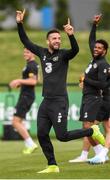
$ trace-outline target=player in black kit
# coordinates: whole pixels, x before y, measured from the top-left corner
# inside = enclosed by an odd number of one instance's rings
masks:
[[[43,76],[43,94],[44,98],[39,108],[37,122],[37,133],[39,142],[42,148],[44,154],[48,162],[48,167],[42,171],[38,172],[39,173],[51,173],[55,172],[55,173],[59,172],[59,168],[57,165],[54,154],[54,150],[52,144],[50,140],[49,133],[52,126],[53,126],[57,139],[61,141],[68,141],[86,136],[92,136],[92,137],[97,139],[103,143],[104,143],[104,138],[96,126],[86,130],[82,129],[71,131],[67,131],[67,126],[68,104],[68,98],[66,86],[67,71],[69,62],[69,60],[75,57],[79,50],[79,49],[78,45],[74,36],[74,32],[73,28],[70,24],[70,22],[68,18],[68,23],[64,26],[64,30],[67,34],[70,41],[71,47],[71,49],[60,49],[61,40],[61,36],[59,31],[56,29],[50,30],[47,34],[47,42],[48,48],[44,48],[33,43],[29,40],[25,32],[22,24],[25,12],[26,11],[17,11],[16,19],[18,27],[18,32],[21,40],[24,45],[40,58],[42,68]]]
[[[24,154],[31,154],[37,148],[37,144],[35,144],[28,132],[22,121],[26,117],[26,113],[30,110],[32,103],[34,102],[35,96],[34,88],[37,83],[38,77],[38,65],[35,61],[35,55],[29,50],[25,48],[24,49],[24,58],[26,61],[27,62],[26,65],[23,70],[22,75],[22,79],[16,79],[10,82],[10,87],[12,88],[16,88],[20,87],[21,88],[19,98],[17,104],[15,108],[15,111],[14,116],[12,122],[13,127],[17,129],[18,133],[21,135],[24,140],[25,144],[25,148],[23,151]]]
[[[88,79],[91,84],[95,86],[94,87],[103,89],[102,90],[102,96],[103,98],[101,107],[98,113],[97,118],[98,121],[102,121],[103,123],[103,124],[105,131],[106,139],[104,148],[102,148],[98,154],[93,158],[89,159],[89,162],[94,164],[103,163],[107,161],[108,160],[108,156],[107,155],[109,151],[110,145],[110,82],[109,84],[110,80],[110,66],[107,62],[107,72],[108,78],[106,83],[106,80],[104,84],[104,81],[102,85],[102,83],[99,82],[101,81],[96,81]],[[91,51],[92,51],[94,43],[96,40],[96,31],[99,21],[101,17],[101,15],[96,15],[94,18],[94,19],[89,41]]]
[[[107,52],[108,47],[108,43],[106,41],[102,40],[96,40],[96,28],[100,20],[101,16],[102,15],[96,15],[98,16],[94,16],[92,29],[91,30],[89,38],[89,44],[92,55],[94,59],[93,60],[89,65],[88,68],[85,73],[85,76],[83,88],[84,88],[83,92],[83,96],[81,110],[81,115],[80,120],[82,120],[85,128],[91,126],[91,124],[95,123],[95,119],[99,121],[104,120],[104,123],[105,129],[108,135],[107,136],[107,140],[108,138],[110,133],[109,126],[109,113],[110,103],[109,98],[110,95],[109,88],[105,88],[108,82],[109,74],[108,76],[109,65],[105,59],[105,56]],[[90,144],[87,137],[85,137],[84,140],[83,150],[80,156],[75,159],[68,161],[71,162],[83,162],[87,161],[87,158],[88,152],[90,148]],[[99,144],[95,143],[94,142],[93,147],[95,154],[99,156],[100,151],[104,151],[104,147]],[[108,160],[108,156],[102,156],[100,157],[104,159],[104,161]],[[92,161],[94,159],[91,159],[91,163]]]

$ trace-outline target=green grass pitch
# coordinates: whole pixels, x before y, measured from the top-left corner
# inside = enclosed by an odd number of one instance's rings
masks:
[[[104,164],[98,165],[90,165],[86,163],[76,163],[74,164],[68,163],[68,160],[73,158],[79,155],[81,151],[82,147],[82,140],[71,141],[66,143],[63,143],[56,140],[52,140],[55,150],[56,158],[60,169],[60,173],[46,174],[37,174],[37,171],[43,170],[46,166],[46,161],[40,147],[32,154],[30,155],[24,155],[21,153],[24,146],[23,141],[0,141],[0,178],[3,179],[110,179],[110,162]],[[93,154],[92,148],[89,155],[89,157],[93,156],[94,152]]]

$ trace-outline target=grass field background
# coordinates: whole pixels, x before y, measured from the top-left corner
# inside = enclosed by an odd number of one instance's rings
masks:
[[[1,44],[0,51],[0,74],[1,80],[0,78],[0,83],[9,83],[12,79],[19,78],[21,75],[21,71],[25,64],[25,62],[23,58],[23,46],[19,39],[17,31],[5,31],[1,32],[0,33],[0,40]],[[85,69],[87,65],[91,59],[91,57],[88,44],[88,40],[89,32],[77,32],[76,31],[75,36],[78,42],[80,50],[78,54],[74,59],[73,61],[70,61],[70,63],[68,75],[68,82],[78,82],[79,77],[80,75]],[[45,47],[46,47],[46,32],[42,31],[26,31],[29,37],[33,42]],[[67,35],[63,32],[61,33],[62,37],[62,44],[61,48],[69,48],[70,46],[69,41]],[[98,31],[97,36],[97,38],[103,38],[109,42],[110,45],[110,32]],[[107,57],[108,58],[108,62],[110,62],[110,49],[109,49]],[[39,72],[40,74],[40,78],[42,83],[42,77],[41,68]],[[37,57],[36,60],[39,64],[39,60]]]
[[[55,149],[56,158],[60,169],[60,173],[46,174],[37,174],[38,171],[42,170],[46,167],[46,163],[47,163],[41,150],[40,147],[33,154],[29,155],[24,155],[23,156],[22,151],[23,146],[24,148],[23,141],[0,141],[0,178],[3,179],[110,179],[110,162],[100,165],[90,165],[86,163],[68,163],[68,160],[74,158],[80,154],[82,146],[82,140],[80,140],[63,143],[53,139],[52,141]],[[94,154],[91,148],[91,150],[89,156],[90,157],[94,155]]]
[[[68,160],[77,156],[80,154],[82,147],[82,140],[67,142],[69,143],[62,143],[53,139],[53,145],[54,143],[56,157],[58,164],[60,168],[60,174],[49,174],[41,175],[37,174],[37,171],[43,170],[46,165],[46,161],[40,147],[38,149],[34,154],[28,156],[24,156],[21,152],[23,147],[23,141],[0,141],[0,178],[3,179],[62,179],[110,179],[110,162],[103,165],[99,165],[93,166],[86,163],[72,164],[68,163]],[[18,35],[17,31],[6,31],[4,32],[0,32],[0,40],[1,44],[0,51],[0,83],[9,83],[13,79],[19,78],[21,75],[21,71],[25,64],[23,57],[23,46],[20,41]],[[88,43],[88,38],[89,32],[76,32],[75,35],[79,45],[80,50],[78,55],[75,57],[74,61],[71,61],[70,63],[68,75],[68,82],[78,82],[79,76],[84,70],[91,59]],[[45,38],[47,32],[35,31],[27,31],[28,35],[32,41],[42,46],[46,47]],[[110,43],[110,32],[97,32],[97,38],[103,38]],[[69,48],[69,42],[67,37],[62,31],[62,48]],[[108,62],[110,62],[110,48],[107,56]],[[40,78],[42,83],[41,68],[40,70]],[[90,156],[93,156],[93,151],[91,149]],[[36,60],[39,63],[38,57]],[[77,90],[74,88],[70,90]]]

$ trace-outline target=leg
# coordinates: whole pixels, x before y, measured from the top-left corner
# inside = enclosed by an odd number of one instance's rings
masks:
[[[60,99],[56,99],[52,101],[48,102],[50,103],[49,106],[49,118],[51,119],[53,126],[54,129],[56,134],[57,139],[64,142],[76,139],[87,136],[91,136],[93,134],[93,130],[91,128],[89,129],[80,129],[71,131],[67,131],[67,123],[68,107],[68,99],[66,98],[62,98]]]
[[[49,107],[49,116],[52,121],[53,127],[55,131],[57,139],[64,142],[72,140],[81,138],[86,136],[88,137],[93,136],[91,137],[98,140],[102,143],[104,143],[104,138],[102,134],[100,132],[97,126],[91,127],[93,128],[83,129],[79,129],[71,131],[67,131],[67,121],[68,107],[68,103],[67,99],[63,98],[62,99],[58,99],[50,102]],[[94,132],[95,130],[95,134]]]
[[[37,132],[39,142],[43,152],[48,162],[48,166],[47,168],[43,170],[38,172],[39,173],[57,173],[59,172],[59,168],[56,163],[54,152],[53,146],[50,139],[49,134],[50,130],[52,126],[52,122],[50,121],[46,111],[47,109],[46,105],[46,101],[44,100],[40,106],[38,113],[37,124],[38,131]]]
[[[27,130],[24,126],[22,122],[22,119],[20,117],[14,116],[13,121],[12,119],[12,124],[15,129],[17,129],[18,132],[23,138],[25,140],[30,137],[30,136]]]
[[[22,122],[23,119],[25,119],[26,114],[29,110],[33,102],[33,98],[30,98],[30,95],[29,97],[27,96],[21,95],[19,98],[18,102],[16,106],[16,113],[14,115],[12,122],[13,127],[17,129],[18,132],[22,137],[24,139],[26,148],[23,151],[24,154],[29,154],[33,152],[34,152],[34,150],[38,147],[37,144],[35,144],[26,128]]]
[[[22,122],[22,118],[15,116],[14,117],[12,121],[12,124],[13,126],[18,132],[22,137],[24,139],[26,147],[23,151],[23,154],[30,154],[36,150],[38,146],[35,144],[28,132],[26,128]]]
[[[105,146],[105,147],[109,149],[110,147],[110,119],[108,120],[107,120],[103,122],[105,130],[106,137]]]
[[[74,159],[68,161],[71,163],[79,162],[83,162],[87,161],[88,154],[91,146],[91,141],[94,146],[93,147],[93,148],[96,154],[99,153],[99,149],[103,149],[100,147],[102,145],[97,145],[97,142],[95,143],[92,138],[88,137],[84,137],[83,140],[83,149],[81,153],[81,155]],[[91,123],[93,122],[89,122],[85,121],[87,122],[83,122],[83,128],[87,128],[87,129],[91,127],[93,124],[97,124],[97,122]]]
[[[46,105],[45,99],[40,106],[38,113],[37,124],[38,131],[37,132],[38,139],[43,152],[48,162],[48,165],[56,165],[56,161],[55,159],[53,146],[50,140],[49,133],[52,126],[52,124],[47,115],[46,108],[47,108]]]
[[[81,149],[83,149],[80,155],[81,156],[79,156],[74,159],[69,160],[70,163],[85,162],[87,161],[88,154],[91,146],[91,145],[87,137],[84,137],[83,140],[83,148]]]
[[[91,126],[95,124],[94,122],[86,121],[84,122],[83,123],[83,128],[86,129],[90,128]],[[88,142],[89,140],[90,145],[95,146],[98,144],[100,144],[96,141],[95,141],[90,137],[88,137]]]
[[[102,148],[101,152],[95,157],[98,158],[97,164],[98,163],[104,162],[103,163],[109,159],[107,155],[109,151],[110,145],[110,119],[103,121],[103,123],[105,131],[106,137],[105,141],[105,145],[103,149]]]

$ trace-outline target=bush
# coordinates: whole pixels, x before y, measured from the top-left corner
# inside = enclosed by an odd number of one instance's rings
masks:
[[[66,0],[57,0],[57,4],[56,19],[56,26],[57,28],[62,30],[63,28],[63,24],[64,26],[67,22],[68,16],[69,18],[68,7],[68,1]]]
[[[102,19],[100,25],[100,29],[106,29],[106,30],[110,29],[110,1],[106,0],[102,0],[100,4],[100,11],[102,14]]]

